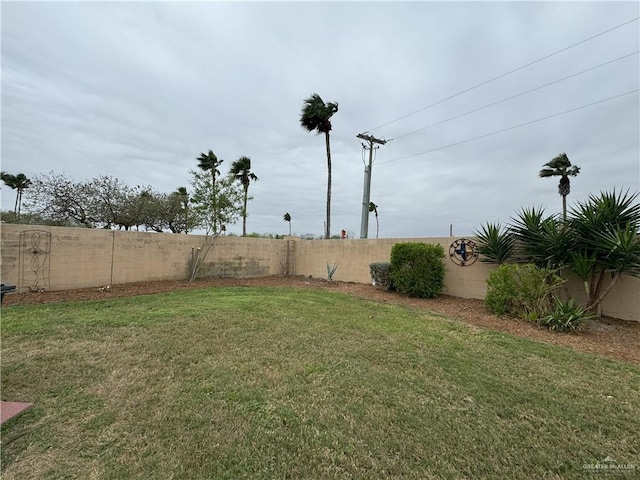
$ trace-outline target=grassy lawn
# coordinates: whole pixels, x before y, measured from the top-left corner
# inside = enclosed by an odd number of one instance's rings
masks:
[[[324,291],[282,288],[221,288],[93,302],[4,308],[2,312],[2,400],[35,402],[35,407],[2,426],[2,478],[7,479],[51,478],[150,479],[212,479],[439,478],[538,479],[603,478],[601,474],[591,475],[584,465],[597,464],[609,455],[619,465],[636,465],[606,478],[636,478],[640,473],[640,370],[638,366],[475,328],[437,316]]]

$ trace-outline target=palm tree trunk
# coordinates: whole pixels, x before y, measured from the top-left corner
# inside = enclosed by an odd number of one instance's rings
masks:
[[[23,189],[18,189],[18,193],[17,200],[18,198],[17,212],[16,219],[19,220],[21,212],[21,205],[22,201]]]
[[[379,224],[377,211],[375,215],[376,221],[376,239],[378,238],[379,230]]]
[[[567,212],[566,199],[566,195],[564,195],[562,196],[563,212],[563,222],[566,223]]]
[[[217,229],[218,211],[217,198],[216,185],[215,164],[212,169],[212,182],[213,218],[213,231],[214,235],[218,233]]]
[[[331,230],[330,226],[331,212],[331,187],[332,179],[331,164],[330,141],[330,136],[328,130],[325,134],[326,146],[327,157],[328,173],[327,194],[326,215],[325,234],[325,238],[329,240]]]
[[[17,189],[16,194],[16,198],[14,208],[14,214],[16,217],[17,220],[18,216],[18,208],[20,193],[20,189]]]
[[[244,193],[243,210],[242,214],[243,218],[243,236],[246,236],[246,228],[247,210],[248,190],[248,186],[244,186]]]

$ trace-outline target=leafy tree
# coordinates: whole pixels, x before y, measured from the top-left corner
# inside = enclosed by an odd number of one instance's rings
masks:
[[[566,221],[567,213],[566,197],[570,194],[570,183],[569,176],[577,176],[580,171],[580,167],[573,166],[565,153],[561,153],[549,162],[545,164],[543,169],[539,173],[540,178],[558,176],[560,177],[558,188],[558,192],[562,196],[563,212],[563,221]]]
[[[377,208],[379,207],[371,201],[369,204],[369,212],[371,212],[375,213],[376,225],[376,238],[378,238],[379,230],[378,212]]]
[[[242,206],[243,192],[231,174],[217,179],[215,183],[211,182],[206,173],[201,171],[191,171],[192,179],[191,183],[192,187],[191,204],[191,217],[194,226],[202,227],[209,234],[216,236],[226,230],[226,226],[235,223],[242,212]]]
[[[330,133],[332,126],[330,119],[338,110],[338,103],[325,103],[317,93],[313,93],[310,97],[304,100],[300,120],[302,126],[305,130],[319,134],[323,133],[325,137],[328,173],[326,211],[325,234],[326,239],[330,239],[331,195],[332,172],[331,165],[330,138]]]
[[[25,205],[30,211],[54,222],[61,222],[69,220],[86,227],[95,227],[100,221],[93,199],[92,189],[89,182],[75,182],[62,174],[50,173],[34,177],[32,186],[29,191]]]
[[[290,214],[287,212],[286,212],[283,217],[283,219],[284,221],[289,223],[289,236],[291,236],[291,222],[292,218]]]
[[[160,232],[166,229],[173,231],[184,223],[178,218],[182,213],[180,199],[156,192],[150,187],[131,187],[114,177],[101,175],[89,181],[75,182],[63,175],[51,173],[36,177],[28,194],[28,200],[25,205],[31,213],[45,219],[47,223],[79,225],[90,227],[117,228],[127,230],[143,227],[148,230]]]
[[[181,197],[174,192],[170,194],[151,192],[147,192],[148,196],[145,193],[146,200],[143,208],[140,213],[140,219],[146,230],[151,230],[157,232],[163,232],[168,230],[174,233],[183,233],[187,227],[184,208]]]
[[[243,220],[243,236],[246,236],[247,200],[248,202],[248,191],[251,181],[257,181],[258,177],[253,173],[251,171],[251,159],[246,156],[242,156],[231,165],[230,174],[238,181],[242,184],[244,193],[242,214]]]
[[[96,212],[97,223],[109,227],[116,227],[127,231],[145,225],[148,214],[148,208],[156,195],[150,186],[144,187],[139,186],[131,187],[115,177],[103,175],[99,175],[88,184],[91,202],[91,210]]]
[[[76,227],[79,225],[71,219],[55,221],[38,214],[25,211],[21,213],[20,219],[17,218],[15,212],[11,210],[0,210],[0,216],[2,223],[13,224],[40,225],[53,226]]]
[[[16,216],[16,220],[19,221],[21,211],[22,199],[24,191],[32,185],[32,180],[28,179],[24,173],[18,173],[17,175],[13,175],[6,172],[0,172],[0,179],[8,186],[12,189],[16,190],[16,198],[14,210]]]

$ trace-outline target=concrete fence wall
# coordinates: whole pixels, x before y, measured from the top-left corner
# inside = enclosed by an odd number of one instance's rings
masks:
[[[50,227],[4,224],[1,228],[1,267],[2,282],[16,284],[21,292],[36,288],[55,290],[94,287],[143,281],[188,279],[194,256],[207,247],[205,236],[162,233],[133,232],[57,227]],[[445,237],[431,238],[392,239],[302,240],[297,238],[271,239],[232,237],[218,237],[208,252],[199,273],[199,277],[256,277],[287,274],[327,278],[327,265],[337,265],[333,280],[361,283],[371,283],[369,263],[389,261],[392,245],[401,242],[422,242],[442,245],[448,257],[449,248],[455,238]],[[467,298],[485,298],[487,274],[496,267],[479,262],[469,266],[459,266],[446,258],[445,294]],[[640,279],[625,276],[616,285],[603,304],[602,313],[617,318],[640,321]],[[568,286],[578,300],[584,297],[580,282],[576,280]]]

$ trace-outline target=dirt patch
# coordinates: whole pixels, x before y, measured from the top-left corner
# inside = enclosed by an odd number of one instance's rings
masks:
[[[368,284],[341,282],[329,282],[319,279],[297,276],[284,277],[273,276],[260,278],[242,279],[218,278],[204,279],[191,283],[187,281],[160,281],[115,285],[108,288],[94,288],[48,292],[35,292],[5,295],[4,306],[73,301],[94,300],[132,296],[198,288],[215,287],[247,286],[251,287],[264,286],[272,287],[283,286],[302,288],[316,288],[343,293],[379,302],[396,304],[439,314],[477,326],[551,344],[568,347],[578,351],[593,353],[634,363],[640,365],[640,322],[626,321],[605,317],[588,322],[580,331],[569,334],[555,333],[523,321],[500,317],[490,314],[481,300],[465,299],[443,295],[436,299],[417,299],[380,289]]]

